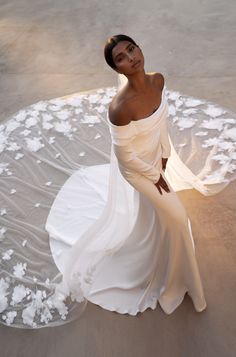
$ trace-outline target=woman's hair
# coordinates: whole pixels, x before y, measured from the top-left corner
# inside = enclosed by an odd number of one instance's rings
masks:
[[[121,34],[117,35],[115,35],[109,38],[106,42],[104,49],[104,56],[106,61],[108,65],[114,69],[116,69],[116,66],[113,60],[112,53],[113,48],[120,42],[123,41],[128,41],[132,43],[136,46],[139,47],[135,42],[133,39],[128,36]]]

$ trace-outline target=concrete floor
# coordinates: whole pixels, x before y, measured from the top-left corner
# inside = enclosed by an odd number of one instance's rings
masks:
[[[0,1],[0,122],[28,104],[42,100],[93,88],[116,85],[116,74],[106,64],[103,58],[104,41],[112,34],[124,33],[134,37],[144,51],[147,71],[158,71],[164,74],[168,88],[209,100],[236,111],[235,95],[236,91],[236,4],[235,0],[176,0],[124,1],[104,0],[100,1],[50,0],[18,0]],[[236,182],[232,182],[223,192],[215,196],[205,197],[193,190],[178,193],[189,213],[196,242],[196,251],[208,306],[203,313],[196,313],[188,295],[172,315],[165,315],[159,306],[153,311],[149,309],[144,313],[134,317],[110,312],[90,303],[81,319],[65,326],[38,330],[20,330],[0,326],[0,357],[62,357],[190,357],[232,357],[236,355],[236,218]]]

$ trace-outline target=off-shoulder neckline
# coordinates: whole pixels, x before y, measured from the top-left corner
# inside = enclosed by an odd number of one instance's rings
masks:
[[[165,84],[162,90],[161,97],[161,102],[158,108],[150,115],[146,117],[136,120],[131,120],[128,124],[122,125],[116,125],[114,124],[110,121],[108,111],[107,112],[107,116],[109,124],[114,127],[118,128],[127,127],[133,123],[136,124],[134,123],[145,121],[150,118],[152,117],[159,112],[162,106],[164,101],[163,100],[163,95],[166,88]]]

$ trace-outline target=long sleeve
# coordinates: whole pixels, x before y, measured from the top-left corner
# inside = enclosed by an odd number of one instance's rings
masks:
[[[128,125],[121,127],[110,127],[114,151],[119,163],[125,169],[122,171],[128,171],[128,177],[130,173],[135,172],[146,177],[154,183],[158,182],[160,175],[160,171],[154,166],[146,162],[139,158],[133,147],[132,142],[132,138],[134,134],[130,125]]]
[[[134,149],[131,142],[129,143],[121,146],[113,144],[115,154],[118,160],[124,168],[129,170],[134,171],[144,176],[155,183],[159,181],[160,175],[160,171],[155,167],[147,163],[138,157],[134,150]]]
[[[169,158],[171,153],[171,147],[169,139],[168,130],[167,119],[168,118],[164,117],[161,124],[160,136],[162,151],[162,157],[165,158]]]

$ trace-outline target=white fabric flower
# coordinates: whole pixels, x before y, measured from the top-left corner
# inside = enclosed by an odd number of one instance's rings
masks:
[[[101,106],[96,106],[95,109],[100,113],[104,113],[106,111],[106,107],[103,105],[99,105]]]
[[[46,103],[42,101],[41,101],[37,103],[33,105],[32,104],[32,108],[37,111],[46,111],[47,109],[47,103]]]
[[[68,308],[65,304],[63,300],[65,299],[65,296],[60,294],[61,293],[56,292],[48,299],[49,301],[47,302],[54,306],[52,307],[57,309],[62,319],[65,319],[67,314],[68,314]]]
[[[14,120],[10,120],[6,125],[6,133],[10,133],[14,131],[17,128],[21,126],[22,125],[18,122]]]
[[[31,117],[27,119],[25,123],[25,126],[27,129],[31,127],[36,125],[38,121],[38,119],[34,117]]]
[[[186,115],[190,115],[194,114],[198,112],[198,109],[194,108],[188,108],[190,109],[186,109],[182,112]]]
[[[0,295],[0,313],[4,311],[8,306],[8,301],[6,296]]]
[[[40,320],[43,323],[48,324],[48,322],[52,320],[53,317],[48,307],[47,306],[43,306],[45,307],[42,309]]]
[[[83,100],[82,96],[77,96],[79,97],[74,97],[66,99],[66,103],[71,106],[76,107],[80,106],[82,104],[82,100]]]
[[[84,115],[84,117],[79,121],[84,124],[91,123],[99,123],[102,121],[97,117],[99,116],[93,115]]]
[[[3,174],[1,173],[6,172],[7,168],[9,165],[8,163],[2,163],[4,162],[0,163],[0,174]]]
[[[234,148],[234,144],[231,142],[223,141],[219,143],[218,144],[219,148],[223,150],[232,150]]]
[[[19,277],[17,278],[22,278],[25,274],[25,272],[27,267],[27,263],[17,263],[13,268],[13,272],[14,276]]]
[[[18,160],[24,157],[24,154],[22,153],[17,153],[14,159],[17,160]]]
[[[202,100],[197,99],[193,98],[189,97],[191,98],[188,98],[185,102],[185,106],[188,107],[193,107],[197,106],[201,104],[202,104],[206,103]]]
[[[207,147],[216,145],[221,141],[220,138],[214,137],[215,138],[211,138],[204,141],[204,144],[202,144],[202,147]]]
[[[31,152],[35,152],[39,151],[43,146],[44,148],[44,144],[42,143],[41,142],[41,138],[39,137],[35,137],[31,139],[30,138],[26,138],[25,140],[27,145],[27,147]]]
[[[175,105],[178,110],[183,104],[183,101],[181,99],[177,99],[175,102]]]
[[[106,89],[105,88],[105,92],[103,89],[103,92],[102,91],[102,89],[98,90],[99,93],[106,93],[106,95],[111,96],[109,97],[113,97],[117,92],[117,88],[115,87],[110,87]]]
[[[53,118],[53,116],[51,114],[45,113],[43,115],[42,113],[42,118],[44,122],[47,122],[52,120]]]
[[[51,99],[50,98],[49,103],[51,103],[58,107],[59,108],[63,107],[66,103],[67,102],[66,99],[60,98],[53,98],[55,99]]]
[[[22,284],[18,284],[20,285],[15,286],[12,295],[12,299],[10,303],[11,306],[14,306],[22,301],[30,292],[31,291],[27,288],[25,288]]]
[[[234,141],[235,143],[236,139],[236,128],[230,128],[232,129],[225,130],[223,134],[224,137],[227,138],[228,138]]]
[[[24,136],[28,136],[31,132],[30,130],[26,129],[21,132],[19,133]]]
[[[206,176],[206,178],[202,181],[206,184],[216,184],[218,183],[228,181],[224,179],[224,173],[223,175],[222,171],[218,170],[219,171],[215,171],[211,174]]]
[[[190,128],[194,126],[196,121],[195,119],[188,118],[184,119],[186,118],[183,118],[179,120],[177,124],[177,125],[180,129],[181,130],[188,128]]]
[[[54,112],[56,112],[60,111],[62,106],[64,105],[62,104],[60,105],[50,105],[48,109]]]
[[[22,246],[25,247],[27,243],[27,239],[26,239],[22,242]]]
[[[48,144],[52,144],[55,143],[55,135],[54,137],[50,137],[48,142],[50,143]]]
[[[6,313],[5,317],[5,321],[7,325],[11,325],[14,321],[15,317],[17,316],[17,312],[15,311],[10,311]]]
[[[167,91],[168,93],[168,98],[175,101],[176,100],[180,97],[181,94],[179,93],[181,92],[173,91],[171,93]]]
[[[6,215],[7,214],[7,210],[5,208],[1,208],[0,211],[0,216]]]
[[[209,120],[204,120],[200,126],[204,128],[211,129],[215,129],[219,131],[223,130],[224,120],[218,119],[211,119]]]
[[[15,117],[16,121],[21,122],[25,120],[27,115],[27,114],[26,110],[20,110],[17,115],[15,115],[14,119]]]
[[[7,230],[5,227],[0,227],[0,242],[4,240],[5,238],[5,234]]]
[[[45,284],[48,285],[50,284],[50,281],[48,277],[45,281]]]
[[[80,108],[78,108],[75,110],[75,114],[77,114],[77,115],[83,112],[84,111]],[[72,120],[74,121],[73,118]]]
[[[8,306],[7,293],[8,295],[7,291],[9,287],[9,281],[6,280],[8,279],[1,278],[0,281],[0,313],[4,311],[7,307]]]
[[[60,123],[54,123],[54,127],[56,131],[62,133],[66,134],[71,132],[71,125],[67,122],[62,122]]]
[[[8,137],[5,133],[1,132],[0,133],[0,152],[3,152],[6,146],[8,141]]]
[[[100,102],[99,101],[101,97],[99,94],[91,94],[93,95],[89,95],[88,99],[91,104],[94,103]]]
[[[203,109],[203,113],[204,112],[208,115],[212,117],[216,117],[222,115],[225,111],[221,108],[219,108],[213,105],[208,105],[207,109]]]
[[[54,127],[53,126],[52,124],[47,122],[43,122],[43,126],[42,124],[43,128],[43,129],[48,130]]]
[[[35,327],[36,327],[36,323],[33,321],[36,313],[36,308],[32,302],[31,304],[24,309],[22,313],[22,315],[23,323],[30,326]]]
[[[105,96],[107,95],[104,96],[101,98],[100,103],[105,105],[110,103],[112,99],[110,96]]]
[[[195,134],[195,135],[200,136],[206,136],[208,133],[208,131],[200,131],[196,133]]]
[[[176,114],[176,107],[174,105],[170,104],[169,107],[169,114],[173,116],[177,115]]]
[[[12,142],[8,144],[7,150],[10,151],[16,151],[21,149],[21,148],[17,143],[13,142]]]
[[[225,162],[230,161],[230,157],[227,156],[223,154],[217,154],[219,155],[214,155],[212,158],[212,159],[220,162],[220,164],[224,164]]]
[[[70,116],[71,115],[69,110],[62,110],[64,111],[60,111],[56,113],[56,115],[59,119],[64,120],[68,119]]]
[[[8,250],[2,254],[2,260],[10,260],[12,255],[14,252],[14,250],[10,249]]]
[[[233,173],[236,169],[236,164],[230,164],[228,167],[228,171],[229,173]]]

